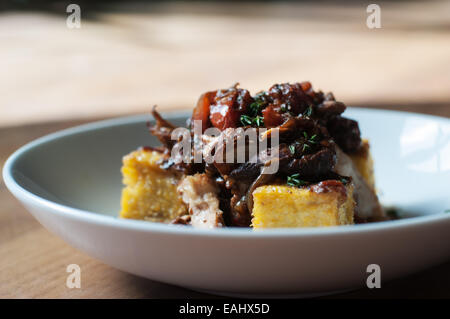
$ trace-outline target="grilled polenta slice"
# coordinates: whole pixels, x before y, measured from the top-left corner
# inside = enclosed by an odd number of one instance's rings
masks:
[[[353,184],[349,182],[345,185],[339,181],[325,181],[320,183],[306,187],[299,188],[285,185],[267,185],[256,188],[253,194],[252,226],[256,229],[261,228],[307,227],[315,227],[345,225],[354,223],[353,219],[355,203],[353,197]]]
[[[374,162],[370,150],[369,140],[364,139],[362,142],[362,146],[360,151],[356,154],[351,154],[349,155],[355,165],[356,168],[364,179],[371,189],[375,191],[374,165]]]
[[[125,187],[122,192],[120,217],[125,218],[136,219],[160,222],[169,222],[179,216],[185,214],[187,210],[180,197],[177,191],[177,184],[179,180],[177,176],[165,170],[161,169],[157,163],[163,156],[160,152],[144,149],[140,149],[132,152],[124,157],[122,171]]]

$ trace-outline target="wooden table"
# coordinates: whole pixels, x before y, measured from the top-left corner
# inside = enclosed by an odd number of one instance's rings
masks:
[[[29,298],[192,298],[211,298],[215,297],[144,279],[114,269],[74,249],[42,227],[18,202],[7,190],[2,180],[0,180],[0,297]],[[366,289],[359,291],[327,298],[389,298],[393,297],[410,298],[450,298],[450,262],[416,275],[384,284],[382,289],[373,291]],[[81,123],[86,121],[66,121],[62,122],[29,125],[0,129],[0,165],[4,163],[8,155],[21,145],[45,134]],[[68,289],[65,284],[67,275],[66,266],[73,263],[80,265],[83,279],[81,289]],[[450,105],[434,109],[433,114],[450,117]],[[424,108],[410,107],[412,111],[429,110]]]

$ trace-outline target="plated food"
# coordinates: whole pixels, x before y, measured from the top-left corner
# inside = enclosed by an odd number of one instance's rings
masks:
[[[310,82],[275,84],[269,90],[260,92],[253,96],[248,91],[236,85],[226,89],[207,92],[201,95],[189,121],[187,129],[183,131],[161,117],[154,107],[152,113],[157,123],[149,126],[150,133],[157,137],[163,146],[158,147],[143,147],[124,156],[122,171],[124,185],[121,203],[120,217],[167,223],[183,224],[201,228],[211,228],[233,226],[260,228],[333,226],[384,220],[386,217],[377,197],[369,141],[362,139],[357,121],[345,117],[346,104],[336,100],[333,94],[314,91]],[[186,138],[189,142],[189,149],[186,153]]]

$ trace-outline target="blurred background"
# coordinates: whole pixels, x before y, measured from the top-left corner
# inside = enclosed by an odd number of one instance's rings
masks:
[[[350,105],[409,110],[448,116],[450,105],[450,1],[390,1],[375,2],[381,7],[381,29],[369,29],[366,24],[368,1],[249,1],[188,1],[34,1],[1,1],[0,11],[0,127],[70,120],[89,120],[126,114],[148,112],[152,104],[158,104],[161,110],[191,108],[201,93],[207,90],[227,87],[237,82],[254,92],[280,82],[310,80],[316,89],[333,92],[338,99]],[[68,3],[78,3],[81,9],[81,28],[69,29],[66,24]]]

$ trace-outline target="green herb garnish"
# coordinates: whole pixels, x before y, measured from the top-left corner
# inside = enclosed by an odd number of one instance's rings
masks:
[[[260,115],[256,116],[254,120],[255,124],[259,127],[264,126],[264,120],[263,116],[258,116]]]
[[[257,102],[252,102],[254,103],[250,104],[249,109],[250,107],[250,113],[252,116],[256,116],[259,112],[260,106]]]
[[[304,143],[303,148],[303,152],[311,148],[311,145],[317,144],[318,135],[316,134],[315,134],[310,137],[306,131],[305,132],[304,130],[303,135],[306,141]]]
[[[246,125],[252,125],[253,119],[253,118],[247,115],[241,115],[240,119],[241,123],[245,126]]]
[[[260,92],[262,93],[257,94],[254,99],[255,100],[254,102],[250,104],[249,109],[250,107],[250,116],[255,117],[258,115],[265,105],[266,103],[264,100],[263,96],[265,95],[265,92]]]
[[[310,137],[309,137],[307,132],[305,132],[307,131],[303,132],[303,136],[305,137],[307,143],[314,144],[318,143],[317,142],[317,140],[316,142],[318,136],[316,135],[318,134],[315,134]]]
[[[448,209],[443,212],[445,213],[450,213],[450,209]]]
[[[295,145],[289,145],[289,149],[291,154],[294,155],[295,153]]]
[[[246,126],[247,125],[254,125],[259,127],[264,126],[264,121],[263,116],[260,115],[261,111],[264,107],[266,103],[264,100],[263,96],[265,95],[265,92],[260,92],[262,93],[257,94],[254,99],[254,102],[249,105],[248,114],[244,115],[241,115],[240,120],[242,124],[242,125]]]
[[[300,174],[296,173],[298,174],[294,174],[287,177],[287,185],[292,186],[293,186],[297,187],[306,185],[308,183],[305,181],[300,179]]]

